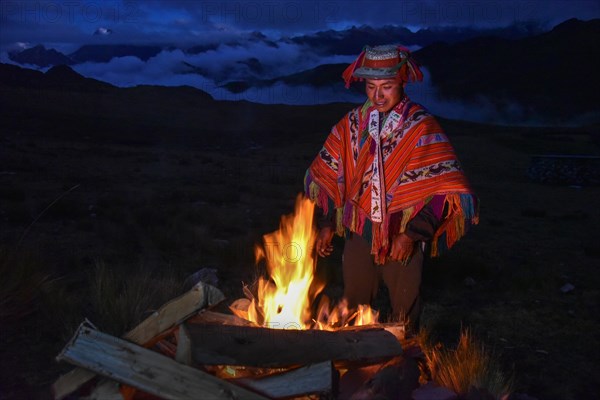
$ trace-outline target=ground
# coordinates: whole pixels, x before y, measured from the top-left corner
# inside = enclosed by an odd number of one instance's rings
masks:
[[[120,333],[150,310],[185,289],[183,283],[188,275],[204,267],[216,268],[220,287],[230,302],[242,296],[242,283],[256,279],[253,248],[263,234],[276,230],[281,215],[292,212],[296,195],[302,190],[304,172],[328,133],[323,126],[331,126],[340,116],[337,105],[334,112],[323,107],[322,126],[284,126],[276,141],[271,130],[267,141],[255,134],[252,143],[230,146],[197,139],[169,141],[167,132],[162,141],[128,143],[113,132],[107,140],[82,135],[65,137],[43,129],[19,129],[13,124],[0,135],[0,247],[2,258],[0,361],[0,399],[48,398],[51,383],[70,367],[53,361],[79,323],[87,317],[105,332]],[[441,258],[426,260],[423,289],[423,324],[441,341],[452,345],[463,327],[470,327],[479,338],[499,353],[507,373],[514,372],[517,391],[542,399],[595,399],[599,392],[599,276],[595,234],[600,222],[600,211],[594,206],[600,196],[600,187],[551,186],[529,181],[526,174],[532,154],[550,152],[598,154],[598,140],[585,129],[517,128],[442,121],[481,201],[481,223]],[[319,261],[319,276],[328,281],[327,291],[335,296],[341,293],[340,257],[342,242],[338,238],[333,256]],[[135,303],[139,307],[150,296],[154,302],[139,310],[125,309]],[[575,288],[560,291],[568,283]]]

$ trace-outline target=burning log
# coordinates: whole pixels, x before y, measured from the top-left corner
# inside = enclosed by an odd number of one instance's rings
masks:
[[[82,325],[71,342],[63,350],[57,358],[90,370],[96,373],[164,399],[184,400],[185,399],[194,400],[206,398],[219,399],[234,399],[263,400],[267,398],[213,376],[197,369],[180,364],[158,353]]]
[[[210,324],[223,325],[246,326],[256,326],[255,324],[245,319],[229,314],[225,314],[212,311],[208,310],[204,310],[187,320],[188,323],[199,324]]]
[[[406,334],[405,325],[402,323],[376,323],[378,324],[364,325],[344,327],[339,330],[347,330],[356,331],[378,329],[383,329],[387,331],[393,335],[397,340],[401,342],[406,339]]]
[[[382,328],[367,329],[363,327],[356,329],[347,328],[339,331],[273,329],[258,327],[185,323],[185,327],[190,336],[191,352],[194,363],[201,365],[237,365],[273,368],[312,364],[331,360],[336,362],[336,366],[360,364],[370,364],[387,360],[402,353],[401,345],[394,335]]]

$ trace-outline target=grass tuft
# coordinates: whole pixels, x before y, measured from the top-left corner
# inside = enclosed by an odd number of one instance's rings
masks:
[[[502,399],[507,398],[513,390],[514,382],[512,376],[507,376],[502,370],[500,360],[496,354],[485,347],[483,343],[476,339],[468,329],[463,329],[460,336],[456,349],[447,349],[440,343],[433,345],[429,342],[425,331],[421,331],[421,344],[424,351],[427,365],[432,380],[437,384],[452,390],[460,396],[465,398],[469,393],[485,391],[496,399]]]
[[[0,248],[0,321],[18,320],[32,313],[36,310],[36,301],[40,292],[40,288],[49,282],[51,278],[49,274],[43,273],[43,266],[33,253],[26,251],[19,251]]]
[[[111,268],[101,261],[96,261],[96,265],[90,277],[90,299],[93,315],[90,319],[103,331],[115,335],[120,336],[137,325],[152,312],[173,298],[181,294],[182,290],[182,284],[175,277],[166,275],[147,272],[141,268],[136,271],[127,271]]]

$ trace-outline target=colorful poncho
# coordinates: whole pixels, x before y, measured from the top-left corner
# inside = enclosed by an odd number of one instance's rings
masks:
[[[370,101],[351,111],[333,127],[321,150],[307,171],[305,181],[305,192],[327,215],[331,205],[336,208],[337,233],[343,236],[345,229],[364,235],[365,223],[372,222],[371,252],[380,265],[388,259],[392,237],[405,231],[408,223],[434,196],[443,198],[444,219],[434,235],[431,245],[431,256],[437,255],[440,247],[450,248],[465,233],[468,226],[478,222],[478,205],[449,140],[435,119],[421,106],[412,102],[405,96],[383,121]]]

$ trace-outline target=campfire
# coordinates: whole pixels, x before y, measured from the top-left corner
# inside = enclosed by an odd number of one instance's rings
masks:
[[[351,400],[383,398],[397,399],[454,398],[455,392],[430,384],[428,375],[464,394],[471,391],[471,382],[494,382],[498,393],[509,393],[509,388],[498,377],[499,372],[480,346],[467,335],[461,338],[461,346],[454,352],[426,349],[424,355],[418,338],[405,336],[403,323],[378,323],[376,312],[364,304],[351,311],[343,299],[333,307],[322,293],[325,285],[315,279],[316,260],[314,246],[317,234],[313,223],[314,203],[299,196],[293,215],[282,217],[280,230],[263,236],[263,244],[256,248],[257,262],[265,262],[267,272],[251,288],[243,287],[246,298],[238,299],[229,306],[234,315],[215,311],[214,307],[223,302],[224,296],[216,287],[200,282],[185,294],[164,305],[121,339],[102,333],[87,321],[82,324],[73,338],[57,357],[79,367],[58,379],[53,386],[55,398],[62,399],[76,391],[89,394],[88,398],[141,398],[190,399],[347,399]]]
[[[419,369],[414,360],[422,356],[416,338],[405,338],[404,326],[400,323],[379,323],[377,312],[364,304],[351,311],[343,299],[333,306],[323,293],[325,284],[315,279],[316,261],[314,246],[317,235],[313,220],[314,204],[306,198],[298,197],[294,214],[282,217],[279,231],[264,235],[262,244],[256,247],[257,262],[265,262],[266,274],[250,287],[244,287],[245,298],[234,301],[230,306],[233,315],[215,311],[213,307],[225,300],[223,294],[216,288],[200,282],[189,292],[166,304],[121,339],[101,333],[85,322],[57,358],[81,367],[60,378],[53,386],[58,400],[87,384],[97,374],[109,378],[95,385],[92,394],[120,393],[126,399],[135,399],[135,393],[148,393],[160,398],[271,399],[312,399],[325,398],[354,399],[371,398],[384,392],[394,398],[410,398],[410,394],[419,384]]]
[[[260,277],[256,285],[256,296],[246,287],[247,301],[241,300],[234,303],[231,308],[233,313],[260,326],[277,329],[309,329],[334,330],[351,325],[367,325],[377,323],[378,313],[368,305],[360,305],[352,314],[344,300],[332,307],[328,298],[322,294],[316,314],[312,313],[314,301],[325,287],[324,283],[316,281],[315,276],[317,258],[314,249],[317,233],[313,223],[314,203],[306,198],[298,195],[294,214],[282,217],[279,230],[263,236],[263,245],[258,245],[255,250],[257,263],[265,261],[269,277]]]

